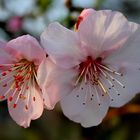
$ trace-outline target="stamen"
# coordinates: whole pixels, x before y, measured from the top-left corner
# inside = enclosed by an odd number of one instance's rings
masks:
[[[95,81],[98,81],[99,77],[98,79],[98,74],[97,69],[95,64],[93,64],[94,70],[93,77],[94,75]]]
[[[76,97],[79,97],[79,95],[76,95]]]
[[[86,69],[86,67],[85,67],[80,74],[77,79],[75,83],[75,86],[78,84],[85,71]]]
[[[5,83],[6,82],[2,81],[4,82],[2,86],[3,87],[7,87],[9,84],[10,83],[14,80],[13,79],[12,77],[10,80]]]
[[[36,82],[36,70],[35,66],[33,62],[29,62],[28,60],[23,59],[18,62],[19,63],[11,64],[4,64],[0,65],[4,70],[4,71],[0,73],[0,83],[2,87],[2,88],[9,87],[7,91],[3,94],[5,95],[0,96],[0,99],[2,99],[6,97],[6,95],[9,101],[13,101],[13,97],[15,100],[15,101],[13,105],[13,108],[16,108],[17,105],[20,100],[18,99],[25,100],[25,98],[27,103],[25,107],[27,111],[28,107],[29,99],[30,95],[35,93],[30,93],[26,91],[32,89],[30,87],[34,86],[35,87],[37,83]],[[35,96],[31,96],[33,97],[33,101],[36,101]],[[34,85],[32,85],[33,83],[34,81]],[[26,93],[26,97],[25,95]]]
[[[4,94],[5,97],[11,90],[11,88],[9,88]]]
[[[112,83],[108,78],[106,74],[105,72],[104,74],[104,71],[98,67],[104,76],[106,80],[107,80],[110,86],[113,87],[114,90],[114,85]],[[111,101],[115,101],[114,100],[110,94],[108,90],[107,92],[109,97],[110,97]],[[111,89],[110,87],[109,89]]]
[[[115,92],[116,92],[118,96],[120,95],[118,91],[115,87],[112,87]]]
[[[18,94],[16,100],[14,104],[16,104],[16,106],[19,100],[20,98],[21,100],[20,96],[21,98],[22,92],[25,90],[22,90],[24,85],[22,85],[21,88],[21,90],[16,89],[18,90]]]
[[[106,88],[105,88],[103,84],[99,79],[98,82],[101,88],[106,95],[108,92]]]
[[[115,101],[114,100],[108,91],[108,96],[109,96],[111,101]]]
[[[98,85],[98,79],[99,79],[97,75],[95,74],[97,73],[93,73],[95,72],[91,69],[93,68],[88,69],[90,70],[90,76],[89,76],[91,79],[92,84],[91,82],[91,84],[95,85],[93,84]]]
[[[88,84],[89,88],[90,98],[92,100],[94,95],[92,93],[92,88],[90,84],[91,83]]]
[[[13,97],[11,95],[9,98],[9,101],[12,101],[13,99]]]
[[[35,103],[36,100],[35,93],[34,91],[33,100]],[[33,78],[33,84],[32,82],[33,86],[34,87],[35,87],[35,80]],[[34,90],[34,88],[32,89]]]
[[[4,95],[0,95],[0,100],[4,99],[6,97]]]
[[[4,72],[0,75],[5,76],[8,74],[5,72]]]
[[[17,91],[17,89],[15,89],[11,97],[13,98]]]
[[[101,105],[101,103],[99,95],[100,94],[99,92],[101,89],[101,95],[102,97],[106,95],[106,94],[110,97],[111,101],[115,100],[111,97],[111,90],[110,90],[110,93],[108,89],[112,89],[116,92],[118,96],[120,95],[118,91],[115,87],[116,86],[115,83],[116,83],[120,86],[124,88],[125,88],[124,84],[121,83],[118,79],[118,77],[116,80],[115,76],[123,76],[123,74],[116,71],[109,67],[102,64],[102,58],[98,58],[94,60],[93,61],[91,57],[87,57],[87,61],[85,62],[83,62],[79,65],[80,73],[75,83],[75,87],[76,86],[78,85],[80,88],[78,91],[79,91],[81,90],[81,84],[82,86],[83,84],[88,85],[88,90],[89,91],[85,90],[85,98],[83,104],[85,105],[87,101],[87,97],[88,98],[91,100],[93,100],[94,93],[93,95],[92,90],[91,88],[93,87],[95,91],[95,94],[97,98],[99,105]],[[78,97],[80,96],[79,92],[78,92],[79,93],[75,96]],[[107,88],[106,86],[108,85],[112,87]],[[106,80],[107,82],[107,83],[105,82]]]
[[[29,100],[31,95],[31,90],[30,88],[28,92],[30,93],[25,92],[26,94],[26,105],[28,108],[29,104]]]
[[[87,92],[88,88],[86,88],[85,91],[85,95],[83,105],[85,105],[87,100],[88,94],[88,90]]]
[[[114,87],[113,83],[111,82],[105,72],[99,67],[98,67],[101,72],[110,85],[112,87]],[[110,88],[109,87],[109,89],[110,89]]]
[[[17,106],[17,104],[15,104],[14,103],[13,108],[16,108]]]
[[[118,84],[124,88],[126,87],[119,81],[111,75],[109,73],[105,73],[113,80],[111,81],[116,81]]]
[[[107,67],[98,63],[96,64],[98,65],[104,69],[112,73],[116,74],[120,76],[124,76],[123,75],[122,73],[118,73],[118,72]]]
[[[21,93],[19,98],[23,100],[25,100],[27,98],[22,94]]]
[[[95,90],[95,93],[97,100],[99,107],[101,104],[101,100],[100,102],[99,94],[97,90],[97,87],[95,86],[93,86]]]
[[[0,67],[12,66],[15,64],[0,64]]]
[[[33,101],[37,100],[35,99],[37,98],[33,97]]]
[[[6,87],[7,87],[7,84],[5,84],[1,86]]]
[[[4,77],[1,77],[0,79],[0,83],[1,83],[6,80],[10,78],[13,78],[12,75],[8,75]]]
[[[99,67],[100,70],[107,80],[108,82],[116,93],[117,93],[118,97],[120,95],[118,91],[114,86],[111,81],[107,78],[106,77],[110,76],[108,77],[112,76],[111,75],[105,72],[101,69]],[[114,79],[114,77],[110,78],[112,79]],[[108,95],[110,96],[109,93]],[[111,89],[110,87],[109,89]],[[109,76],[107,76],[107,75],[108,75]],[[123,86],[123,85],[122,84],[122,86]],[[112,100],[112,99],[111,98],[111,100]]]
[[[27,104],[26,106],[25,104],[25,109],[28,110],[29,109]]]
[[[80,90],[84,90],[83,89],[82,85],[83,87],[83,81],[79,86],[80,87],[77,87],[79,92],[77,93],[76,97],[79,97]]]

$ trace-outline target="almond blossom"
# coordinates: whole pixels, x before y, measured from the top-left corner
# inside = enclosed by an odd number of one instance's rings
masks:
[[[20,37],[19,37],[10,41],[6,43],[2,42],[0,42],[0,72],[1,70],[0,77],[0,100],[2,101],[6,99],[7,99],[9,112],[11,116],[16,122],[18,124],[24,127],[29,127],[31,121],[40,117],[43,111],[43,100],[42,93],[38,84],[37,80],[39,80],[37,75],[38,69],[40,72],[40,67],[43,63],[44,60],[45,62],[46,55],[36,39],[29,35],[25,35]]]
[[[49,80],[44,84],[44,88],[49,86],[47,92],[51,103],[55,105],[57,100],[61,100],[61,104],[63,112],[69,119],[79,123],[85,127],[89,127],[97,125],[102,121],[108,110],[109,106],[115,107],[119,107],[125,104],[133,98],[140,90],[140,70],[139,72],[140,64],[140,49],[139,45],[140,37],[140,32],[139,25],[128,21],[120,12],[115,12],[110,10],[106,10],[96,11],[92,9],[85,9],[80,16],[80,20],[77,27],[77,31],[75,32],[67,29],[58,23],[54,23],[50,24],[46,30],[42,33],[41,38],[41,42],[44,48],[47,52],[52,60],[56,65],[51,71]],[[56,99],[54,102],[54,95]]]

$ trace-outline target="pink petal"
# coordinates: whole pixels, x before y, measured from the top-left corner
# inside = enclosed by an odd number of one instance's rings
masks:
[[[87,9],[84,9],[81,13],[77,20],[76,24],[75,25],[76,31],[78,29],[81,22],[91,14],[95,13],[94,12],[94,9],[89,9],[91,8]]]
[[[1,84],[0,82],[0,101],[2,101],[8,98],[11,93],[12,95],[13,91],[10,90],[11,88],[12,83],[13,85],[13,81],[9,81],[9,78],[5,80],[0,80]]]
[[[35,87],[31,87],[31,90],[29,90],[24,94],[29,94],[29,102],[27,103],[27,99],[19,99],[16,106],[14,106],[15,101],[16,103],[17,95],[13,98],[12,102],[8,101],[8,106],[9,112],[14,121],[21,126],[25,127],[26,128],[30,126],[31,119],[32,120],[34,120],[38,118],[42,115],[43,109],[43,102],[41,96],[40,98],[40,93],[39,89],[35,89]],[[26,106],[28,104],[28,108],[27,110]]]
[[[47,109],[53,109],[56,103],[64,97],[69,93],[72,91],[73,86],[73,82],[72,82],[77,73],[73,70],[66,70],[57,66],[52,62],[48,59],[44,60],[46,61],[43,61],[38,70],[38,74],[37,72],[38,78],[38,82],[42,90],[43,94],[44,102]]]
[[[99,92],[99,96],[98,94],[99,100],[97,97],[94,89],[91,90],[92,94],[94,95],[91,101],[91,96],[90,92],[89,87],[90,86],[91,89],[92,85],[83,85],[83,89],[80,89],[78,86],[77,88],[73,90],[73,92],[68,95],[68,96],[61,100],[61,105],[63,112],[69,119],[79,123],[84,127],[89,127],[97,125],[102,121],[107,112],[110,102],[109,96],[106,94],[103,98]],[[77,98],[77,93],[80,96],[78,97]],[[100,100],[100,104],[99,106],[99,102]],[[85,105],[82,104],[85,103]]]
[[[53,61],[56,64],[66,68],[74,67],[76,65],[80,63],[80,61],[84,59],[84,58],[80,49],[79,50],[80,43],[79,45],[78,39],[76,33],[70,30],[69,30],[62,26],[58,23],[51,23],[46,30],[42,33],[41,37],[41,41],[42,45]]]
[[[51,69],[50,65],[49,67],[47,63],[50,61],[51,61],[47,56],[47,58],[43,59],[41,63],[38,68],[37,73],[37,81],[40,87],[42,87],[43,86],[45,81],[47,80],[48,74],[48,70]]]
[[[95,58],[102,54],[103,56],[104,51],[108,51],[113,49],[117,49],[119,47],[123,46],[123,45],[127,39],[131,34],[131,33],[135,31],[138,25],[136,23],[135,25],[131,22],[128,22],[126,18],[120,13],[118,12],[113,12],[108,10],[104,10],[102,11],[94,11],[94,13],[89,15],[79,26],[78,33],[82,43],[83,43],[83,45],[87,50],[89,54],[90,55],[91,55]]]
[[[137,68],[132,66],[132,69],[131,66],[126,67],[128,66],[125,67],[126,71],[126,75],[125,73],[123,77],[122,76],[122,81],[120,78],[119,81],[124,84],[125,88],[120,87],[122,86],[116,85],[115,86],[115,87],[120,95],[118,96],[116,92],[112,91],[110,91],[110,96],[114,99],[112,103],[111,101],[111,106],[114,107],[118,107],[122,106],[127,103],[138,93],[139,93],[140,89],[139,82],[140,84],[140,72]]]
[[[120,95],[121,96],[116,96],[118,95],[114,93],[114,94],[110,96],[113,96],[114,100],[111,105],[116,107],[124,105],[126,103],[140,91],[140,85],[139,87],[140,79],[140,69],[139,71],[140,65],[140,61],[139,57],[140,51],[139,43],[140,37],[140,27],[128,40],[125,45],[121,48],[117,50],[105,59],[104,62],[105,63],[109,64],[115,67],[119,70],[119,69],[124,71],[124,75],[121,77],[123,78],[118,80],[122,83],[124,83],[125,89],[120,88],[120,86],[115,88],[119,91]]]
[[[5,49],[6,43],[1,41],[0,42],[0,101],[2,101],[6,99],[7,98],[7,94],[4,94],[11,91],[9,89],[13,81],[9,82],[9,78],[7,79],[3,76],[2,75],[4,70],[5,70],[3,66],[3,64],[6,65],[4,64],[9,64],[13,62],[14,61],[16,60],[6,52]],[[6,80],[3,80],[4,79]]]
[[[85,9],[81,12],[80,16],[84,18],[85,18],[91,14],[94,14],[95,10],[91,8],[87,8],[89,9]]]
[[[45,52],[44,54],[43,50],[36,39],[29,35],[24,35],[22,36],[12,40],[7,43],[6,48],[7,52],[10,52],[8,53],[14,56],[12,57],[16,57],[18,59],[22,59],[24,58],[30,61],[35,61],[36,63],[40,63],[45,56]]]
[[[129,25],[132,31],[133,34],[136,30],[138,30],[138,29],[140,26],[139,24],[133,22],[129,22]]]
[[[10,56],[5,50],[6,42],[4,42],[0,41],[0,64],[9,63],[10,63],[15,60],[15,59]]]
[[[135,64],[139,64],[140,60],[139,58],[140,50],[139,44],[140,38],[140,26],[130,37],[127,41],[123,46],[123,47],[118,49],[108,56],[104,61],[105,63],[118,64],[122,63],[126,62],[124,63]]]

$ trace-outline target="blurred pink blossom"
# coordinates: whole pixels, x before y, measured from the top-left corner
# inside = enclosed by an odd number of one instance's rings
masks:
[[[19,32],[21,30],[22,24],[22,18],[17,16],[14,17],[13,17],[9,20],[8,20],[7,24],[7,28],[9,31],[14,33],[15,32]]]

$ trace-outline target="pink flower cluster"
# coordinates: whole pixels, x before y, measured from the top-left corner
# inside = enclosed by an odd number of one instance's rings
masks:
[[[81,124],[84,127],[89,127],[97,125],[101,122],[107,113],[109,107],[119,107],[125,104],[133,98],[140,90],[140,27],[137,23],[129,22],[120,12],[116,12],[109,10],[104,10],[96,11],[92,9],[84,9],[80,15],[75,25],[75,31],[69,30],[56,22],[49,25],[40,36],[40,43],[33,37],[29,35],[24,35],[8,42],[0,42],[0,101],[7,100],[9,112],[11,116],[16,122],[18,124],[24,127],[29,127],[31,120],[35,120],[41,116],[44,109],[45,108],[50,110],[55,108],[56,103],[60,102],[63,112],[69,119]]]

